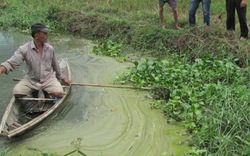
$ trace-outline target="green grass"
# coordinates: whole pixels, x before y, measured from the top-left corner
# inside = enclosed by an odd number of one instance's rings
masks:
[[[30,24],[36,21],[41,21],[45,22],[54,23],[45,19],[49,16],[48,10],[51,8],[56,7],[63,10],[78,11],[84,14],[88,15],[97,16],[102,20],[106,20],[106,18],[112,19],[114,20],[119,19],[127,22],[128,20],[134,27],[156,26],[160,26],[159,18],[158,13],[158,2],[156,1],[147,0],[141,1],[143,0],[134,1],[130,0],[126,1],[114,0],[95,1],[85,0],[84,2],[80,0],[69,1],[62,0],[58,0],[46,1],[42,0],[24,1],[13,0],[5,1],[0,2],[1,12],[1,26],[12,26],[17,27],[22,29],[24,25],[28,28]],[[215,27],[225,27],[225,18],[226,18],[224,1],[213,1],[211,11],[212,24],[219,24]],[[189,1],[180,1],[178,5],[179,15],[180,21],[185,28],[188,24],[188,17]],[[173,16],[170,8],[167,4],[164,8],[164,16],[167,23],[167,28],[174,29]],[[199,25],[202,25],[203,19],[201,9],[201,5],[197,12],[197,21]],[[219,20],[222,23],[218,23]]]

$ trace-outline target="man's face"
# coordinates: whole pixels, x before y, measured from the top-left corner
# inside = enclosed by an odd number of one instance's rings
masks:
[[[48,33],[40,32],[35,35],[37,35],[36,38],[39,42],[44,43],[46,43],[48,40]]]

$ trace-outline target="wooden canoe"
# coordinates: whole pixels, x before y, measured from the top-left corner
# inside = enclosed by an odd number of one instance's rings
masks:
[[[8,105],[2,118],[2,120],[0,126],[0,136],[2,136],[10,138],[16,136],[18,136],[24,133],[33,128],[48,117],[49,116],[61,105],[66,98],[70,91],[71,87],[69,86],[63,86],[64,91],[64,95],[62,98],[54,100],[55,99],[37,97],[39,98],[31,98],[17,99],[13,96],[12,98]],[[70,70],[69,66],[67,62],[67,61],[62,59],[59,62],[61,69],[61,70],[67,78],[67,79],[71,79]]]

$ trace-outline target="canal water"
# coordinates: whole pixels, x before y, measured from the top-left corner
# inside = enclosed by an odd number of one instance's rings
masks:
[[[168,124],[166,119],[161,111],[149,109],[150,99],[145,98],[148,93],[129,89],[94,87],[72,86],[72,90],[70,95],[57,111],[35,128],[23,135],[12,139],[0,137],[0,154],[14,156],[18,155],[27,156],[31,156],[43,153],[49,153],[60,156],[70,153],[71,156],[85,154],[89,156],[150,156],[173,155],[182,155],[189,149],[186,145],[178,145],[187,138],[181,134],[185,133],[184,129],[175,124]],[[120,63],[112,58],[101,56],[97,56],[91,53],[93,44],[91,41],[79,38],[66,36],[50,36],[48,42],[54,46],[58,58],[63,58],[68,60],[71,70],[73,82],[82,83],[110,85],[117,76],[125,71],[127,67],[132,66],[132,63]],[[19,46],[31,40],[31,36],[17,33],[0,31],[0,63],[9,58]],[[6,75],[4,74],[0,76],[0,82],[1,86],[0,95],[0,118],[1,118],[12,95],[12,88],[17,83],[11,80],[14,78],[21,78],[26,72],[25,65],[15,71]]]

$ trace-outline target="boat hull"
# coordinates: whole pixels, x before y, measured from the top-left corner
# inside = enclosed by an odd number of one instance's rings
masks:
[[[2,136],[10,138],[16,136],[18,136],[28,131],[33,128],[44,120],[54,112],[63,103],[70,92],[71,88],[70,86],[63,86],[64,94],[65,95],[61,98],[56,100],[44,98],[37,98],[24,99],[20,100],[13,97],[12,98],[8,105],[2,118],[2,120],[0,126],[0,136]],[[71,79],[70,69],[68,64],[66,60],[60,60],[59,62],[61,69],[61,70],[67,78],[67,79]],[[27,106],[32,106],[28,108],[27,110]]]

